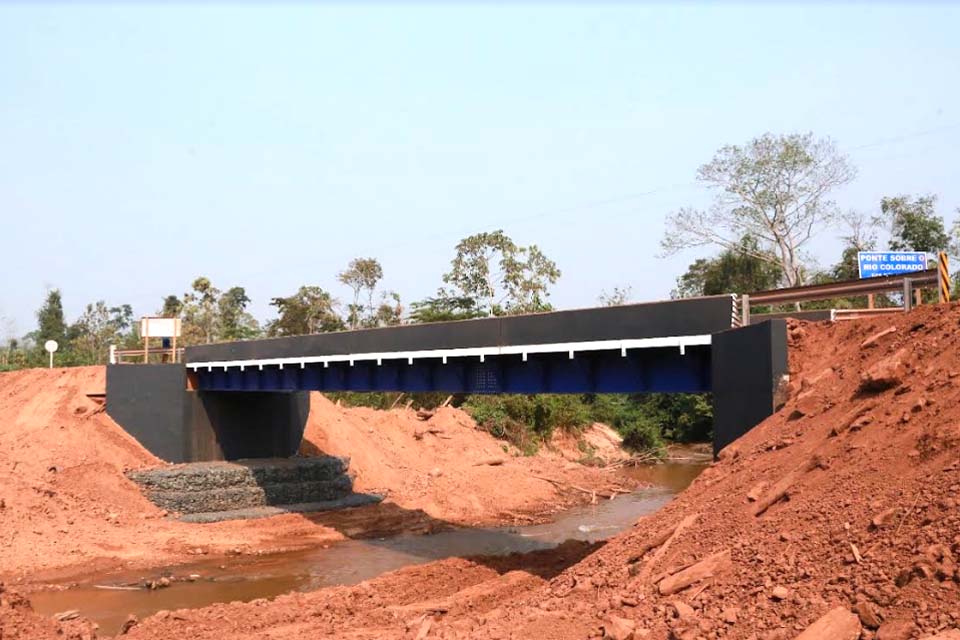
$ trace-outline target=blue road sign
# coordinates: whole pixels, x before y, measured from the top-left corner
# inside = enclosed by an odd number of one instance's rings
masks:
[[[927,267],[927,256],[926,252],[904,251],[863,251],[858,253],[859,278],[866,278],[895,275],[901,275],[907,273],[925,271]]]

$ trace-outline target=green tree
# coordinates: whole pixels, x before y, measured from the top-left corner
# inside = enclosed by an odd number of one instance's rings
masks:
[[[126,343],[133,322],[133,314],[131,305],[123,305],[115,307],[109,307],[101,300],[87,305],[83,314],[70,328],[70,350],[74,355],[74,361],[79,364],[106,364],[110,344]]]
[[[268,335],[275,336],[301,335],[343,330],[346,326],[336,310],[338,303],[328,292],[317,286],[302,286],[296,293],[288,297],[274,297],[270,305],[277,307],[278,317],[268,325]]]
[[[35,337],[37,347],[41,352],[46,341],[53,340],[57,342],[61,350],[66,350],[68,346],[67,327],[64,316],[60,289],[50,289],[43,305],[37,312],[38,324],[38,330]]]
[[[719,192],[708,211],[686,208],[671,214],[662,244],[664,254],[669,255],[686,248],[712,245],[736,250],[744,235],[754,238],[759,245],[753,256],[779,267],[784,281],[789,287],[803,284],[806,275],[801,250],[814,236],[828,225],[835,214],[835,205],[828,197],[831,191],[850,182],[855,177],[855,170],[829,139],[815,139],[812,134],[773,135],[768,133],[741,147],[733,145],[721,148],[710,162],[698,168],[698,180]]]
[[[353,300],[348,309],[347,323],[349,327],[355,329],[365,324],[371,324],[369,319],[377,314],[373,301],[377,285],[383,277],[383,268],[375,258],[356,258],[349,263],[347,268],[338,274],[338,280],[350,288],[353,293]],[[367,295],[366,305],[361,304],[361,295],[365,291]]]
[[[409,317],[411,323],[424,323],[445,321],[464,320],[484,317],[483,313],[477,308],[476,299],[465,296],[454,296],[429,298],[411,304],[412,310]]]
[[[441,289],[438,298],[468,298],[473,300],[478,311],[484,315],[518,314],[549,310],[549,286],[556,283],[561,273],[554,262],[546,257],[536,245],[519,246],[500,230],[472,235],[461,240],[456,247],[456,255],[451,264],[451,270],[443,276],[444,283],[453,287],[452,291]]]
[[[947,250],[950,240],[944,226],[944,218],[935,214],[936,196],[932,195],[916,197],[902,195],[894,197],[884,197],[881,201],[881,215],[874,219],[878,225],[887,224],[891,232],[890,249],[896,251],[921,251],[931,253]]]
[[[677,279],[677,286],[671,293],[672,298],[681,298],[732,293],[742,294],[774,288],[781,279],[780,267],[773,261],[759,257],[763,250],[752,237],[746,236],[734,247],[723,251],[714,258],[698,259],[688,267],[687,271]]]
[[[259,324],[245,308],[251,302],[243,287],[232,287],[222,294],[218,301],[218,320],[219,324],[218,335],[218,340],[243,340],[255,338],[260,334]]]
[[[183,321],[182,331],[184,344],[210,343],[216,341],[219,324],[218,301],[221,293],[208,278],[202,276],[195,279],[191,285],[192,289],[183,296],[180,314]]]
[[[163,317],[180,317],[183,310],[183,303],[177,295],[169,295],[164,298],[159,315]]]

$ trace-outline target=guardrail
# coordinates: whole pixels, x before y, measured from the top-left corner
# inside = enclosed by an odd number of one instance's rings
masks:
[[[752,306],[785,304],[816,301],[847,297],[866,296],[889,293],[903,293],[904,306],[893,308],[895,312],[909,311],[912,307],[914,291],[938,287],[938,268],[904,275],[886,276],[842,282],[803,286],[741,295],[741,324],[745,326],[750,324],[750,312]],[[889,311],[877,309],[863,309],[861,310],[842,310],[842,315],[839,319],[853,319],[865,317],[864,312],[874,312],[889,313]]]
[[[157,356],[156,360],[162,363],[172,363],[181,362],[183,359],[184,348],[179,348],[175,349],[171,348],[154,348],[147,351],[141,348],[137,349],[128,349],[124,350],[116,349],[115,345],[111,345],[109,355],[109,364],[120,364],[143,363],[149,362],[150,356]]]

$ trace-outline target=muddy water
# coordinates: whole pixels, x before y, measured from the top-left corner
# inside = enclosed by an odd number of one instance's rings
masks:
[[[567,540],[599,541],[632,525],[638,517],[656,511],[692,482],[705,465],[685,463],[637,467],[621,472],[653,486],[610,500],[601,500],[599,504],[569,509],[547,524],[518,527],[459,529],[424,536],[402,535],[381,539],[349,540],[318,548],[258,557],[235,557],[173,567],[152,575],[173,575],[177,578],[170,587],[154,591],[103,589],[139,580],[144,574],[98,576],[67,590],[38,592],[30,595],[35,611],[48,615],[74,609],[99,624],[103,633],[115,634],[130,613],[142,618],[158,611],[200,607],[219,602],[244,601],[274,596],[296,590],[306,591],[334,585],[351,585],[401,567],[456,556],[497,555],[551,548]],[[180,579],[195,575],[192,581]]]

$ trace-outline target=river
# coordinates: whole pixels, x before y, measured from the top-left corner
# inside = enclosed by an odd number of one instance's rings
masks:
[[[215,603],[267,598],[292,591],[307,591],[335,585],[352,585],[402,567],[456,556],[501,555],[552,548],[567,540],[600,541],[629,527],[641,516],[656,511],[689,485],[706,466],[700,463],[666,463],[617,471],[651,486],[613,499],[566,510],[550,523],[517,527],[455,529],[428,535],[399,535],[385,538],[348,540],[321,547],[269,555],[220,558],[153,571],[152,578],[167,575],[179,577],[169,587],[155,590],[123,589],[122,585],[142,580],[144,573],[89,577],[79,584],[63,590],[40,591],[30,595],[35,611],[47,615],[74,609],[100,625],[102,633],[115,634],[130,613],[142,618],[158,611],[201,607]],[[193,575],[193,580],[178,579]]]

